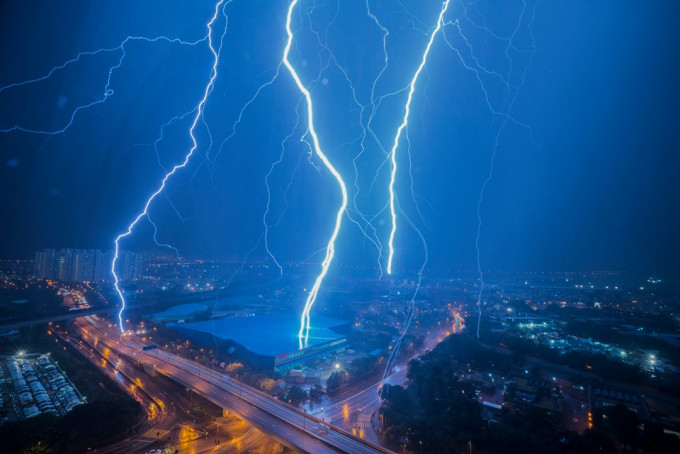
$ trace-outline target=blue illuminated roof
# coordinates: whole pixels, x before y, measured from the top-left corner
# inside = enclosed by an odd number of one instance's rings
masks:
[[[276,313],[270,314],[244,317],[226,318],[209,321],[193,322],[180,325],[184,329],[189,329],[213,334],[216,337],[227,340],[232,340],[253,352],[261,355],[274,356],[298,350],[299,346],[298,332],[300,327],[300,315],[291,313]],[[345,337],[330,329],[351,323],[346,321],[317,315],[311,317],[311,326],[307,347]]]

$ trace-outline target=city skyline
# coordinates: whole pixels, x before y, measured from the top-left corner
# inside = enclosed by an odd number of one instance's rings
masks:
[[[678,156],[673,151],[670,107],[679,94],[670,76],[678,49],[668,22],[676,9],[632,11],[576,4],[571,10],[533,3],[524,14],[516,44],[530,50],[529,23],[538,46],[531,63],[517,53],[515,80],[527,71],[512,117],[525,126],[506,126],[499,138],[496,165],[481,207],[481,264],[486,269],[627,270],[677,280],[680,219],[673,207],[680,202],[678,185],[672,184]],[[141,91],[125,91],[125,84],[157,77],[153,66],[138,67],[138,59],[160,51],[170,79],[175,81],[189,68],[197,68],[190,76],[198,88],[205,82],[203,51],[180,45],[130,42],[128,58],[113,74],[114,95],[100,106],[105,117],[101,124],[84,111],[77,114],[70,130],[51,138],[15,131],[2,133],[3,191],[8,197],[1,216],[14,221],[4,223],[0,257],[29,258],[35,250],[57,246],[107,250],[135,208],[144,201],[148,185],[160,181],[163,168],[178,162],[187,145],[187,117],[179,118],[192,108],[199,92],[183,93],[164,99],[171,116],[151,116],[147,128],[127,107],[136,102],[154,105]],[[261,39],[282,45],[258,54],[256,83],[224,73],[216,82],[223,94],[208,100],[206,116],[218,150],[210,158],[208,134],[199,130],[200,163],[170,184],[168,195],[153,208],[152,217],[161,225],[156,237],[188,255],[228,255],[266,257],[262,223],[267,197],[265,176],[282,151],[280,144],[297,122],[295,108],[267,127],[272,139],[259,132],[269,102],[291,103],[290,81],[282,74],[248,107],[234,137],[224,144],[242,104],[275,75],[286,30],[273,24]],[[482,87],[470,68],[481,47],[467,54],[462,36],[472,40],[474,16],[453,8],[449,20],[469,25],[459,33],[452,22],[434,44],[423,82],[415,88],[414,121],[409,125],[415,193],[420,207],[411,204],[404,174],[401,203],[432,246],[430,264],[436,268],[475,269],[476,207],[502,117],[492,115],[484,102],[485,87],[492,107],[503,105],[491,78]],[[274,254],[285,261],[300,262],[323,246],[329,228],[327,211],[335,202],[335,188],[304,157],[305,150],[290,140],[284,144],[284,159],[271,176],[271,211],[266,221],[273,225],[268,240]],[[38,89],[53,90],[49,101],[57,104],[54,127],[67,121],[78,100],[70,95],[72,89],[46,82],[8,88],[0,93],[1,105],[38,105],[44,97]],[[53,64],[73,58],[78,51],[59,41],[36,38],[52,47],[43,49],[44,65],[21,57],[3,71],[0,87],[42,74]],[[337,263],[378,265],[377,251],[346,217],[340,239],[344,245]],[[320,116],[320,137],[346,175],[355,174],[350,162],[362,147],[340,147],[350,136],[329,129],[331,117]],[[99,75],[81,83],[83,100],[98,93],[112,54],[103,59],[88,57],[55,73],[55,77],[79,78],[81,64]],[[315,88],[323,102],[344,110],[347,86],[342,74],[333,66]],[[395,55],[381,94],[405,84],[415,69],[416,54]],[[402,268],[417,269],[423,254],[417,237],[401,218]],[[185,14],[197,19],[181,38],[188,40],[204,37],[209,2]],[[108,32],[91,31],[89,48],[121,41],[128,18]],[[153,245],[154,228],[145,221],[125,249],[144,250]],[[17,124],[47,126],[49,121],[4,109],[3,128]],[[657,34],[641,33],[636,47],[616,38],[621,30],[655,25]],[[376,134],[386,144],[394,134],[393,120],[377,115]],[[153,6],[138,10],[144,20],[174,36],[175,17],[165,24],[153,20]],[[523,13],[516,4],[498,16],[498,27],[508,26]],[[387,194],[376,190],[358,203],[368,214]],[[371,52],[381,55],[379,27],[356,37],[376,46]],[[246,54],[223,54],[224,65],[234,64],[247,75]],[[236,3],[228,5],[241,20],[258,20],[254,12]],[[5,24],[5,41],[28,45],[13,25]],[[507,75],[507,59],[488,56],[487,67]],[[316,186],[328,203],[320,203],[304,194],[304,181]],[[249,30],[236,28],[224,38],[237,43],[246,40]],[[352,75],[363,61],[347,58],[338,64]],[[432,5],[418,12],[420,20],[433,22]],[[270,19],[284,17],[280,5],[269,5]],[[601,35],[598,26],[606,15],[613,32]],[[108,123],[135,134],[110,136]],[[170,87],[161,83],[147,94],[161,97]],[[410,36],[422,51],[426,30]],[[408,36],[391,33],[393,51]],[[16,3],[5,17],[24,17]],[[403,64],[409,66],[400,79],[390,73]],[[644,54],[651,64],[636,66],[631,63]],[[449,105],[461,106],[451,124]],[[122,5],[109,10],[115,16],[124,12]],[[360,12],[349,9],[340,22]],[[71,15],[69,21],[86,21],[81,15]],[[379,151],[369,142],[366,155]],[[359,181],[361,190],[368,190],[368,181]],[[166,59],[175,53],[177,66]],[[431,124],[421,121],[425,117],[438,120]],[[384,240],[384,223],[377,226]],[[93,151],[83,156],[80,146]],[[237,107],[230,100],[239,94]]]
[[[649,6],[617,1],[470,0],[384,1],[249,0],[49,2],[0,4],[0,273],[0,447],[9,454],[102,452],[108,454],[308,453],[323,454],[584,454],[663,454],[680,451],[680,158],[677,145],[680,2],[664,1]]]

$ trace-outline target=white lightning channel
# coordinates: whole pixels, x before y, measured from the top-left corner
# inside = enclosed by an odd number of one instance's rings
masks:
[[[286,21],[286,29],[288,38],[283,55],[283,62],[289,71],[300,91],[305,97],[307,105],[308,129],[313,141],[314,151],[337,181],[342,193],[342,202],[336,216],[336,220],[332,235],[328,243],[320,274],[317,277],[312,288],[307,297],[301,317],[301,325],[298,333],[300,348],[304,347],[308,339],[310,324],[310,311],[316,299],[320,287],[333,259],[335,250],[335,243],[347,205],[348,198],[345,184],[340,174],[322,151],[317,134],[314,127],[312,98],[308,90],[302,83],[295,69],[288,59],[293,40],[293,34],[291,28],[291,17],[298,0],[292,0],[289,6]]]
[[[390,197],[391,230],[388,245],[389,250],[388,255],[387,270],[387,274],[392,274],[392,265],[394,254],[394,248],[393,244],[396,231],[396,219],[395,194],[394,188],[397,169],[396,153],[402,132],[408,124],[408,120],[410,112],[410,106],[415,89],[415,85],[422,70],[426,64],[428,55],[435,38],[442,27],[443,23],[443,17],[448,8],[450,0],[447,0],[442,3],[442,8],[439,14],[436,27],[432,33],[422,57],[421,62],[411,81],[403,118],[402,122],[398,128],[390,154],[392,167],[389,187]]]
[[[203,95],[197,106],[196,113],[189,131],[192,142],[192,146],[182,162],[174,166],[164,177],[161,183],[157,189],[147,200],[141,213],[139,213],[124,233],[120,234],[115,240],[115,249],[114,258],[111,265],[111,272],[114,278],[114,287],[121,301],[121,308],[118,314],[119,326],[121,331],[125,332],[122,315],[126,306],[125,298],[119,284],[120,280],[116,272],[116,265],[119,255],[119,244],[122,239],[132,234],[133,229],[142,218],[148,215],[149,208],[154,199],[165,190],[167,181],[179,170],[186,166],[196,150],[198,145],[194,132],[198,122],[202,117],[205,104],[209,95],[212,91],[217,75],[217,68],[220,56],[221,46],[216,50],[213,41],[213,26],[219,14],[220,7],[231,2],[231,0],[220,0],[216,3],[213,16],[207,25],[208,31],[208,42],[210,50],[214,58],[209,81],[205,88]],[[227,26],[226,23],[222,38],[226,32]]]

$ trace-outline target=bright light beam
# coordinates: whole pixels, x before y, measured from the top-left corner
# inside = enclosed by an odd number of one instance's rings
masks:
[[[147,200],[142,211],[137,216],[129,226],[126,232],[119,235],[115,240],[115,251],[113,260],[111,266],[111,272],[114,278],[114,287],[121,301],[121,308],[118,314],[119,325],[121,332],[125,332],[122,315],[126,306],[125,298],[119,284],[119,278],[115,271],[119,253],[119,244],[122,239],[130,235],[138,222],[144,217],[148,215],[149,208],[154,199],[165,190],[166,184],[170,177],[174,175],[178,170],[186,166],[197,148],[198,144],[195,136],[194,131],[199,120],[202,117],[205,104],[209,95],[212,91],[217,75],[217,67],[219,60],[221,49],[221,45],[217,51],[213,43],[213,39],[212,35],[213,31],[212,27],[218,16],[221,7],[225,2],[229,3],[231,0],[219,0],[215,7],[214,15],[208,23],[208,42],[210,50],[214,58],[209,81],[204,90],[203,96],[197,106],[196,113],[189,131],[192,142],[192,146],[181,164],[175,165],[170,172],[166,174],[158,188]],[[224,32],[222,36],[226,33],[227,25],[225,24]]]
[[[292,0],[289,6],[286,21],[286,29],[288,38],[283,55],[283,62],[291,74],[298,88],[306,99],[308,119],[308,130],[312,138],[315,152],[337,181],[342,193],[342,203],[337,213],[335,225],[333,232],[327,246],[325,257],[322,263],[322,269],[307,297],[301,317],[301,324],[298,336],[301,349],[307,344],[310,326],[310,318],[309,313],[316,299],[320,287],[333,259],[335,250],[335,241],[339,232],[343,215],[346,209],[348,198],[345,184],[340,174],[331,163],[321,149],[313,121],[313,108],[311,96],[309,92],[302,83],[297,73],[288,58],[293,39],[293,34],[291,30],[291,17],[298,0]]]
[[[390,197],[391,230],[388,245],[389,250],[388,254],[387,271],[388,275],[392,274],[392,265],[394,254],[394,248],[393,244],[396,231],[396,218],[395,195],[394,187],[397,169],[396,153],[402,132],[408,124],[408,120],[410,112],[410,106],[415,89],[415,85],[421,72],[427,62],[427,58],[435,37],[443,25],[443,17],[448,8],[449,0],[445,0],[442,5],[442,8],[438,17],[436,28],[432,33],[422,57],[421,62],[411,81],[403,118],[402,122],[398,128],[390,154],[392,167],[389,187]]]

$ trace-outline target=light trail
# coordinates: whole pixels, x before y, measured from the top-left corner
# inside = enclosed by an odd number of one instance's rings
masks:
[[[410,110],[410,106],[415,89],[415,85],[421,72],[427,62],[427,58],[435,38],[443,25],[443,17],[448,8],[450,0],[447,0],[442,3],[442,8],[439,14],[436,27],[432,33],[422,57],[421,62],[411,81],[404,113],[403,119],[397,130],[392,148],[390,152],[391,166],[391,174],[389,186],[390,201],[391,228],[388,245],[387,275],[392,274],[394,251],[394,239],[396,232],[396,198],[394,188],[397,170],[397,166],[396,153],[402,132],[407,127]]]
[[[291,74],[298,88],[305,97],[307,105],[308,129],[313,141],[314,151],[337,181],[342,193],[342,203],[336,215],[335,227],[328,243],[320,274],[316,278],[313,286],[306,299],[301,318],[301,325],[298,334],[300,348],[304,347],[308,340],[310,325],[310,318],[309,313],[316,300],[319,289],[327,273],[335,253],[335,241],[338,235],[346,208],[348,199],[346,186],[341,176],[322,151],[316,131],[314,127],[312,98],[308,90],[302,83],[295,69],[289,61],[289,54],[293,39],[293,34],[291,28],[291,17],[298,0],[292,0],[289,6],[286,21],[287,42],[283,54],[283,62]]]
[[[192,142],[192,146],[182,162],[176,165],[166,174],[158,188],[147,200],[142,211],[137,216],[128,227],[126,231],[116,237],[115,242],[114,257],[111,264],[111,272],[114,278],[114,287],[121,301],[121,308],[118,314],[119,326],[121,332],[125,332],[124,324],[122,315],[126,307],[126,303],[124,295],[119,285],[120,281],[116,271],[116,264],[118,260],[119,252],[119,244],[122,239],[131,235],[134,228],[142,218],[148,216],[149,207],[156,197],[165,190],[167,181],[179,170],[183,168],[187,165],[197,148],[198,144],[194,132],[199,120],[202,118],[204,107],[211,92],[218,74],[217,69],[218,64],[222,47],[222,41],[221,39],[219,49],[215,49],[213,41],[213,26],[219,14],[221,7],[226,22],[227,18],[223,8],[232,0],[220,0],[216,3],[213,16],[207,25],[208,31],[207,37],[210,50],[213,55],[213,63],[208,84],[206,86],[203,95],[196,108],[196,113],[189,131]],[[223,39],[227,29],[227,23],[225,23],[222,39]]]

